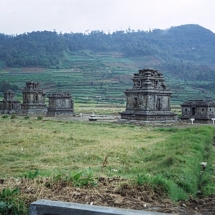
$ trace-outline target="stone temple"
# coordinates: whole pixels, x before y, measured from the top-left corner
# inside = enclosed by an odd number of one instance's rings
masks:
[[[21,106],[19,101],[14,98],[15,93],[11,90],[8,90],[4,92],[4,97],[2,101],[0,103],[0,113],[7,114],[15,114],[19,113]]]
[[[211,119],[214,118],[215,118],[215,101],[207,100],[190,100],[185,102],[181,105],[182,109],[182,116],[179,118],[186,121],[187,120],[191,121],[190,120],[191,118],[195,119],[195,122],[203,123],[207,123],[212,122]]]
[[[23,91],[23,102],[21,105],[21,114],[25,114],[36,115],[40,114],[43,115],[47,112],[47,107],[45,103],[45,93],[39,87],[39,83],[34,82],[30,81],[31,82],[26,82],[26,86]]]
[[[142,69],[135,73],[133,79],[133,89],[126,89],[125,93],[126,97],[126,110],[120,113],[121,115],[121,119],[128,120],[141,120],[143,121],[173,122],[177,121],[177,115],[170,111],[170,100],[172,92],[166,85],[163,75],[157,70],[149,69]]]
[[[49,99],[49,104],[48,111],[46,114],[46,116],[72,116],[74,115],[73,102],[74,104],[71,94],[67,92],[62,92],[64,93],[54,93],[50,94],[47,96]]]

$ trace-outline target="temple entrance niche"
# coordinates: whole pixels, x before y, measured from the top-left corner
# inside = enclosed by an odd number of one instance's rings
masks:
[[[192,116],[195,116],[196,110],[195,109],[197,108],[193,107],[192,108]]]
[[[126,89],[125,93],[126,97],[126,110],[120,113],[121,115],[121,119],[130,120],[156,121],[177,121],[177,115],[171,112],[170,106],[171,90],[166,86],[164,78],[162,73],[157,70],[149,69],[142,69],[135,73],[133,79],[132,78],[133,84],[133,89]]]

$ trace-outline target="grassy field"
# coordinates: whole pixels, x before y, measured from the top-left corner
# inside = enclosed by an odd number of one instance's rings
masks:
[[[86,183],[88,179],[95,181],[100,177],[120,177],[132,186],[147,186],[155,193],[160,193],[174,201],[196,197],[199,190],[204,197],[215,193],[215,163],[214,136],[215,130],[213,126],[176,126],[172,127],[136,126],[135,125],[97,122],[78,122],[57,120],[53,121],[47,118],[38,121],[34,116],[27,120],[23,117],[7,118],[0,117],[0,179],[12,177],[19,178],[35,178],[39,173],[39,177],[48,177],[48,180],[73,178],[82,177],[79,172],[85,172],[91,178],[84,178],[81,183]],[[39,82],[46,93],[61,91],[68,91],[72,94],[75,101],[74,109],[76,114],[82,113],[87,114],[95,113],[96,115],[117,114],[125,109],[125,96],[123,92],[127,89],[132,88],[132,78],[139,68],[146,68],[148,59],[128,59],[112,55],[102,55],[95,56],[83,51],[67,61],[68,69],[55,70],[39,68],[0,68],[0,81],[4,80],[19,86],[20,90],[16,94],[16,98],[22,101],[21,89],[25,87],[25,82],[31,80]],[[166,79],[167,85],[173,90],[173,96],[171,102],[172,111],[180,115],[181,111],[180,104],[189,99],[215,98],[214,94],[208,89],[203,89],[202,86],[212,86],[209,82],[196,83],[191,81],[176,80],[168,76],[165,71],[161,71]],[[0,203],[5,200],[5,192],[14,194],[12,190],[0,190]],[[207,162],[207,166],[203,173],[199,162]],[[0,93],[0,101],[4,95]]]
[[[169,197],[174,200],[185,199],[191,195],[195,197],[199,188],[206,195],[213,193],[215,188],[214,181],[215,174],[213,165],[215,164],[213,142],[214,127],[210,126],[200,126],[184,128],[147,127],[143,127],[131,125],[122,125],[110,123],[88,123],[68,121],[53,121],[45,119],[41,120],[35,118],[25,119],[20,117],[16,119],[4,118],[0,119],[1,128],[0,133],[1,137],[0,142],[0,167],[1,177],[20,177],[30,171],[38,170],[41,176],[53,177],[54,175],[65,174],[89,168],[91,169],[95,177],[103,176],[108,177],[119,176],[127,179],[131,179],[137,184],[150,184],[162,187]],[[200,162],[208,162],[205,176],[201,176],[201,169]]]

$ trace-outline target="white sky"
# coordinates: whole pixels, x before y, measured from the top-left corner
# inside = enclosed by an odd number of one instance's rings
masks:
[[[82,32],[96,30],[102,30],[106,32],[110,31],[131,29],[136,30],[163,29],[184,24],[198,24],[214,32],[215,34],[215,0],[0,0],[0,33],[9,34],[21,34],[27,32],[48,30],[53,32],[54,28],[58,32],[66,33],[75,32]]]

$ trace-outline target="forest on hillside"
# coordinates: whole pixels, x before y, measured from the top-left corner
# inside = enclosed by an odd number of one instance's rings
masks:
[[[10,35],[0,34],[0,64],[6,67],[41,67],[57,69],[66,67],[63,63],[65,56],[72,55],[78,51],[85,50],[89,50],[93,53],[104,52],[117,52],[127,58],[143,56],[155,56],[160,62],[159,69],[165,70],[173,75],[180,75],[186,79],[203,80],[208,80],[215,79],[214,76],[215,69],[214,65],[215,59],[215,34],[212,32],[198,25],[184,25],[164,30],[155,29],[151,31],[134,31],[130,29],[123,31],[118,31],[106,34],[102,31],[93,31],[87,34],[79,33],[61,33],[46,31],[26,33],[19,35]]]

